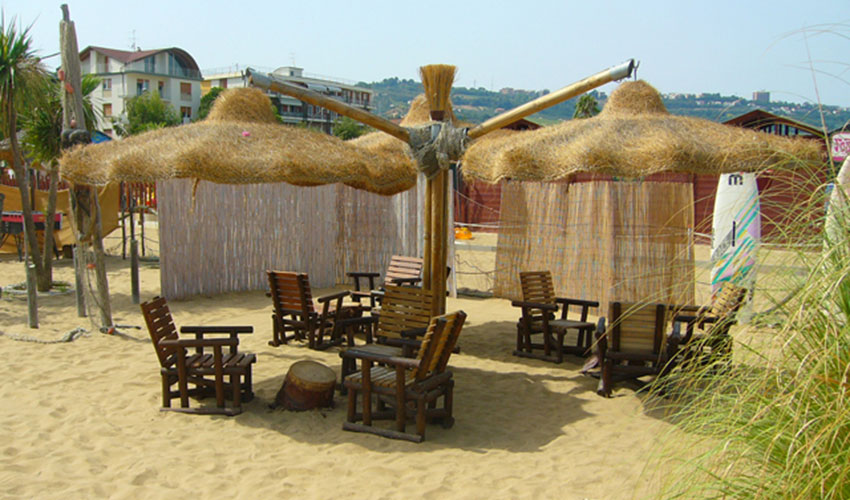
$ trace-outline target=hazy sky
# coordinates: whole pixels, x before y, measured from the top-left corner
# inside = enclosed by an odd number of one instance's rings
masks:
[[[133,42],[143,49],[179,47],[191,53],[202,70],[239,64],[273,68],[294,63],[311,73],[369,82],[393,76],[418,79],[419,65],[443,62],[459,66],[456,85],[499,89],[505,87],[554,90],[633,57],[641,62],[638,75],[664,93],[717,92],[751,98],[753,90],[770,90],[772,99],[799,102],[816,100],[814,73],[822,103],[850,106],[850,0],[800,0],[622,1],[432,1],[424,2],[351,0],[347,1],[169,1],[149,0],[140,2],[70,1],[71,19],[75,21],[80,49],[90,45],[129,50]],[[43,56],[57,52],[61,2],[37,0],[1,0],[3,12],[32,27],[33,42]],[[48,59],[50,67],[59,66],[58,58]],[[602,89],[611,92],[612,83]],[[816,71],[809,70],[810,59]]]

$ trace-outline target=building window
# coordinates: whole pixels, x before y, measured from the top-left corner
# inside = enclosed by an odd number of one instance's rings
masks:
[[[150,82],[149,80],[138,79],[137,82],[137,96],[141,95],[149,90]]]
[[[221,80],[220,78],[219,86],[224,89],[228,88],[227,87],[227,80],[226,78],[222,78]]]
[[[103,116],[106,117],[112,116],[112,104],[110,103],[106,103],[104,104],[103,105]]]
[[[191,83],[182,83],[181,81],[180,86],[181,100],[191,100],[192,96]]]
[[[156,73],[155,58],[155,56],[151,56],[149,57],[144,59],[144,64],[145,72],[148,73]]]
[[[164,82],[162,81],[158,81],[158,91],[159,95],[161,98],[165,97],[164,94]]]
[[[112,89],[112,79],[110,78],[106,78],[102,80],[102,89],[105,91],[111,91]]]
[[[180,111],[181,111],[181,115],[184,120],[185,121],[189,119],[191,119],[191,107],[185,106],[181,106]]]

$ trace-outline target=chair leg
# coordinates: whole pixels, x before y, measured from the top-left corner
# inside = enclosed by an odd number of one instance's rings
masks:
[[[597,390],[598,394],[604,397],[610,397],[611,389],[611,378],[613,365],[611,359],[606,357],[601,364],[601,374]]]
[[[170,386],[169,379],[166,373],[161,374],[162,384],[162,405],[165,409],[171,407],[171,403]]]
[[[556,363],[563,363],[563,352],[565,332],[564,330],[559,330],[557,333],[557,344],[555,345],[556,353]]]
[[[454,423],[453,412],[453,392],[454,380],[450,380],[446,382],[446,387],[444,397],[444,407],[446,415],[443,419],[442,426],[447,429],[452,427]]]
[[[356,421],[356,410],[357,396],[358,390],[354,388],[348,388],[347,421],[352,423]]]
[[[417,433],[424,440],[425,436],[426,424],[427,421],[426,416],[426,408],[425,395],[421,394],[417,400],[417,415],[416,417]],[[399,429],[402,431],[405,429]]]
[[[234,409],[241,409],[241,397],[242,389],[241,378],[240,374],[236,373],[232,373],[230,376],[230,383],[232,387],[233,394],[232,397],[233,398],[232,405]]]
[[[396,372],[396,430],[404,433],[406,424],[406,412],[405,389],[404,383],[405,379],[405,372],[401,367],[397,367]]]
[[[371,405],[371,372],[372,362],[364,360],[361,364],[362,366],[362,392],[363,424],[367,426],[372,426]]]

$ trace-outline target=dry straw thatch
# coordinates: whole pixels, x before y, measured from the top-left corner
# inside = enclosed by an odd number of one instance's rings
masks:
[[[407,190],[416,183],[416,167],[410,163],[398,163],[398,157],[382,151],[361,148],[317,131],[281,125],[274,123],[269,99],[257,89],[229,89],[219,96],[208,119],[198,123],[156,130],[117,141],[75,148],[60,159],[61,172],[65,178],[77,183],[100,185],[113,181],[134,181],[151,182],[172,178],[194,178],[220,183],[239,184],[283,182],[303,186],[339,183],[381,194],[393,194]]]
[[[815,141],[791,139],[724,125],[702,119],[670,115],[666,110],[657,91],[644,81],[622,83],[614,92],[600,115],[587,119],[568,121],[551,127],[475,142],[463,157],[465,175],[493,183],[505,178],[534,181],[550,181],[568,178],[571,174],[584,171],[628,177],[639,177],[663,171],[715,174],[724,172],[755,171],[784,162],[803,161],[817,161],[821,159],[820,145]]]

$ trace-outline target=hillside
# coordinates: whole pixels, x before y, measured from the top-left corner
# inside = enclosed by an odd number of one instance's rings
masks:
[[[817,105],[782,102],[759,103],[739,96],[725,96],[715,93],[696,94],[670,94],[662,95],[664,103],[672,114],[699,117],[719,122],[725,121],[755,109],[760,109],[800,121],[814,127],[821,128]],[[456,115],[463,121],[479,123],[504,111],[546,94],[549,90],[537,91],[503,89],[497,92],[479,88],[454,87],[451,93]],[[388,78],[380,82],[358,84],[372,89],[375,93],[375,103],[378,114],[390,118],[400,118],[404,116],[411,100],[422,91],[421,83],[411,79]],[[545,124],[571,119],[574,112],[576,99],[572,99],[532,116],[532,120]],[[824,118],[829,131],[850,124],[850,109],[825,105]],[[604,92],[591,91],[602,107],[607,97]]]

